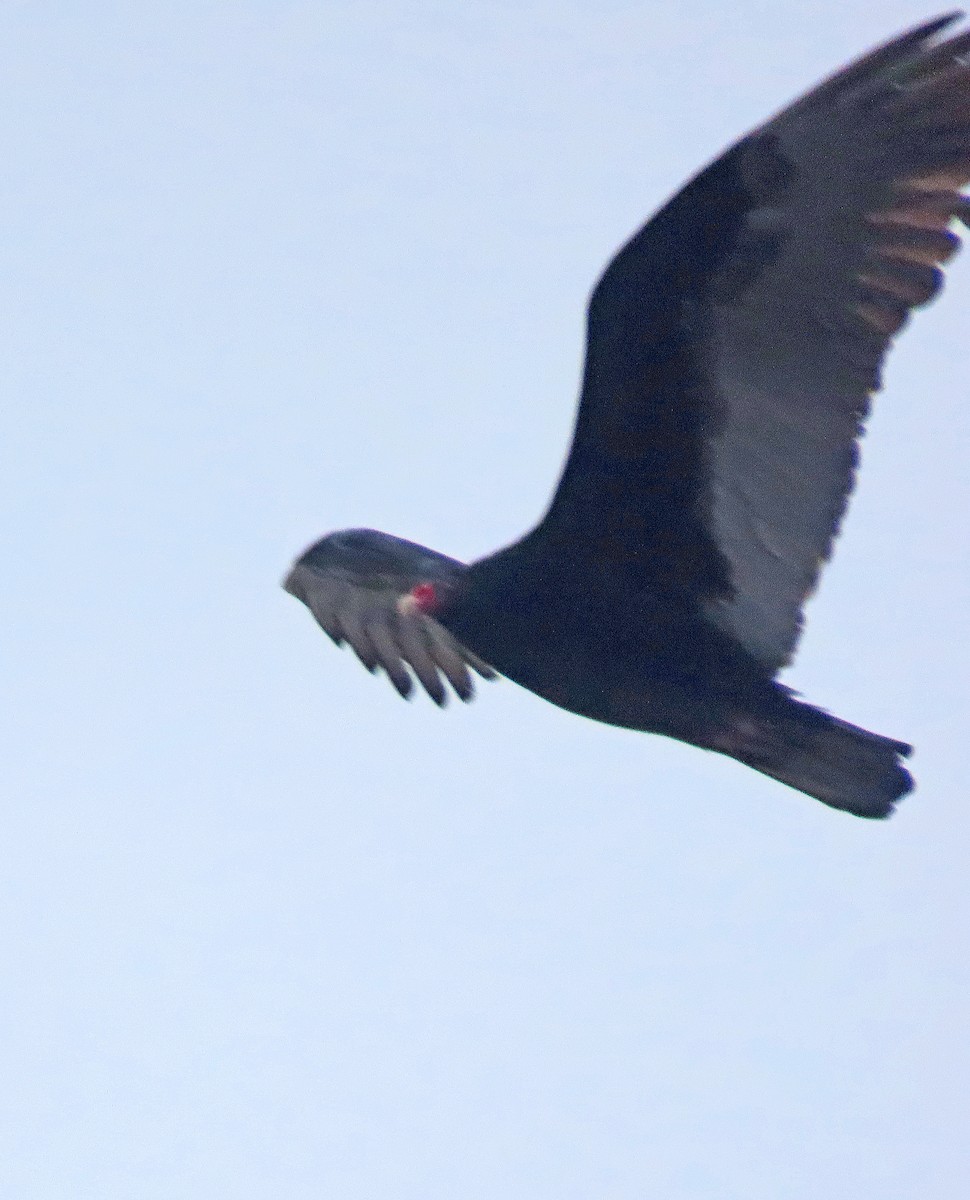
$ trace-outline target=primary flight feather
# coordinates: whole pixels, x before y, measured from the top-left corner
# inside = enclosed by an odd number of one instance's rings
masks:
[[[564,709],[611,724],[666,735],[725,754],[833,806],[866,817],[885,817],[913,783],[901,761],[912,749],[800,702],[774,676],[792,657],[801,630],[803,606],[832,550],[854,481],[860,437],[888,347],[913,308],[931,300],[942,284],[941,267],[959,247],[953,225],[970,222],[970,32],[940,36],[961,14],[948,14],[904,34],[843,69],[737,143],[684,187],[620,250],[599,280],[589,302],[585,369],[573,442],[549,510],[519,542],[470,565],[374,530],[339,531],[313,544],[296,562],[284,582],[338,644],[347,641],[369,670],[382,669],[403,696],[410,695],[413,673],[437,704],[446,702],[445,679],[464,701],[472,696],[471,673],[504,675]]]

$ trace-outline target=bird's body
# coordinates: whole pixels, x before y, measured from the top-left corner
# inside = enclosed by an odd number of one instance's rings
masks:
[[[910,753],[908,745],[869,733],[799,701],[729,635],[663,590],[641,589],[623,601],[580,577],[550,576],[540,580],[520,572],[500,554],[471,567],[464,599],[436,615],[457,640],[510,679],[561,708],[587,718],[636,731],[660,734],[725,754],[838,807],[848,807],[844,800],[847,775],[853,782],[851,805],[857,815],[886,816],[893,801],[910,789],[912,779],[897,759]],[[819,743],[839,752],[839,766],[833,776],[828,756],[815,753]]]
[[[586,364],[574,441],[548,512],[519,542],[469,566],[374,530],[351,530],[322,539],[298,559],[286,582],[336,641],[348,641],[368,668],[382,667],[403,695],[412,689],[407,664],[438,703],[445,699],[441,673],[464,699],[472,695],[468,666],[488,676],[490,667],[564,709],[605,723],[667,735],[732,757],[832,805],[864,816],[885,816],[913,783],[900,761],[910,747],[850,725],[797,700],[775,677],[792,655],[801,630],[803,606],[830,554],[854,480],[858,442],[887,347],[911,308],[932,298],[958,242],[950,226],[970,213],[963,189],[970,174],[970,34],[937,40],[951,16],[916,29],[845,69],[737,144],[678,193],[613,259],[589,300]]]

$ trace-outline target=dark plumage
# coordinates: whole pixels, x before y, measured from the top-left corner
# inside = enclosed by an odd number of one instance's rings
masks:
[[[829,556],[854,482],[858,442],[888,346],[913,308],[930,300],[942,285],[941,267],[959,246],[951,225],[970,216],[963,190],[970,176],[970,32],[940,40],[953,14],[918,27],[850,65],[742,140],[689,183],[619,251],[596,286],[589,303],[586,363],[573,445],[548,512],[520,541],[470,566],[373,530],[350,530],[321,539],[298,559],[285,582],[338,644],[346,639],[369,669],[382,668],[403,696],[412,689],[409,667],[438,704],[447,698],[442,675],[465,701],[473,694],[469,669],[489,678],[494,669],[562,708],[611,724],[663,734],[728,755],[836,807],[866,817],[885,817],[913,783],[900,761],[911,747],[857,728],[795,699],[774,677],[791,658],[801,630],[803,606]]]

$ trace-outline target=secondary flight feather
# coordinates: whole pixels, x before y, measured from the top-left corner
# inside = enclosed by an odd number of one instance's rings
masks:
[[[728,755],[832,806],[866,817],[885,817],[913,783],[901,761],[912,749],[800,702],[774,676],[792,658],[801,630],[803,608],[833,547],[854,481],[859,441],[888,348],[913,309],[935,297],[942,284],[942,267],[959,247],[955,226],[970,223],[970,32],[942,36],[961,14],[948,14],[915,28],[844,68],[740,141],[688,183],[616,255],[593,290],[588,309],[586,358],[574,438],[557,488],[544,518],[518,542],[470,566],[377,530],[348,530],[323,537],[299,557],[284,582],[339,645],[346,640],[369,670],[382,669],[402,696],[410,695],[413,674],[438,704],[446,702],[446,680],[464,701],[472,696],[471,671],[487,678],[498,672],[563,708],[605,723],[666,735]]]

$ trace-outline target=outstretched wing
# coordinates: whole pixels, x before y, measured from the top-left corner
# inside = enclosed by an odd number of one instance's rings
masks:
[[[462,700],[468,702],[474,693],[469,667],[487,680],[496,677],[492,668],[455,640],[449,631],[422,610],[411,591],[431,579],[441,579],[464,571],[462,564],[406,541],[369,530],[356,530],[327,537],[308,549],[294,565],[284,581],[284,588],[307,606],[323,629],[339,647],[346,641],[369,672],[381,667],[401,696],[408,699],[414,687],[409,667],[433,701],[442,707],[448,698],[442,675]]]
[[[970,203],[960,192],[970,178],[970,33],[937,39],[956,14],[924,24],[844,69],[744,139],[692,181],[617,254],[592,293],[588,314],[587,358],[574,441],[550,509],[538,527],[518,546],[554,571],[579,561],[592,584],[677,591],[772,672],[789,660],[799,637],[802,607],[829,555],[855,478],[857,444],[888,346],[913,307],[931,300],[942,284],[940,267],[959,246],[950,224],[970,215]]]

